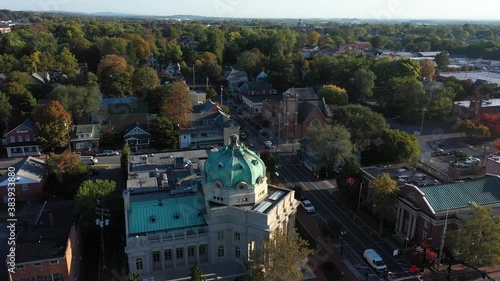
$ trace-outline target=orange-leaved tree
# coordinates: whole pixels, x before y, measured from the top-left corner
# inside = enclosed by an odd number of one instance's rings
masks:
[[[50,103],[38,106],[33,115],[34,120],[37,132],[38,140],[43,150],[53,150],[57,148],[67,147],[69,140],[69,134],[72,123],[71,115],[64,108],[59,101],[52,101]]]

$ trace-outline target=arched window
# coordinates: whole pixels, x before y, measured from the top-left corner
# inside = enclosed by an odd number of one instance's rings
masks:
[[[235,250],[235,258],[240,258],[241,256],[240,248],[238,247],[236,247]]]
[[[310,126],[318,127],[322,125],[321,124],[319,120],[315,119],[310,122]]]
[[[218,257],[224,257],[224,246],[219,246],[218,249]]]
[[[142,258],[138,258],[137,260],[136,258],[136,270],[143,270],[143,262]]]

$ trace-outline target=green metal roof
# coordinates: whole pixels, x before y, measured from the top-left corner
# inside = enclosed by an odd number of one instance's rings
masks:
[[[206,213],[203,195],[199,192],[192,196],[181,196],[173,198],[160,199],[138,202],[131,202],[129,213],[129,234],[135,234],[158,231],[189,227],[201,225],[207,225],[202,214]]]
[[[448,184],[422,187],[419,188],[424,194],[429,203],[435,212],[450,209],[469,208],[471,201],[481,205],[491,204],[500,202],[500,178],[493,176],[463,182],[457,182]]]

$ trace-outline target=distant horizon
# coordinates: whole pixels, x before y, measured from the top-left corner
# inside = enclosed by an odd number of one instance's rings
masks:
[[[106,0],[52,0],[48,1],[30,0],[4,2],[1,8],[15,11],[79,13],[86,14],[105,14],[109,13],[141,17],[170,17],[180,15],[197,17],[243,19],[336,19],[350,19],[388,21],[421,20],[464,21],[500,21],[500,14],[496,11],[500,10],[500,2],[493,0],[477,0],[473,3],[473,7],[456,3],[444,3],[448,1],[422,0],[418,2],[407,0],[359,0],[337,3],[327,0],[317,0],[311,3],[298,0],[277,0],[273,1],[261,0],[195,0],[167,3],[159,3],[154,0],[142,0],[139,5],[130,1]]]

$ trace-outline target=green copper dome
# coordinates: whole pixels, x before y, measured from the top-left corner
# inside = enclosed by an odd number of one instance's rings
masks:
[[[266,174],[266,168],[264,162],[260,159],[259,155],[242,144],[238,144],[238,136],[233,134],[230,138],[231,142],[219,151],[211,154],[206,161],[204,166],[206,181],[206,183],[213,183],[219,187],[225,189],[250,188],[254,188],[255,185],[264,181]]]

